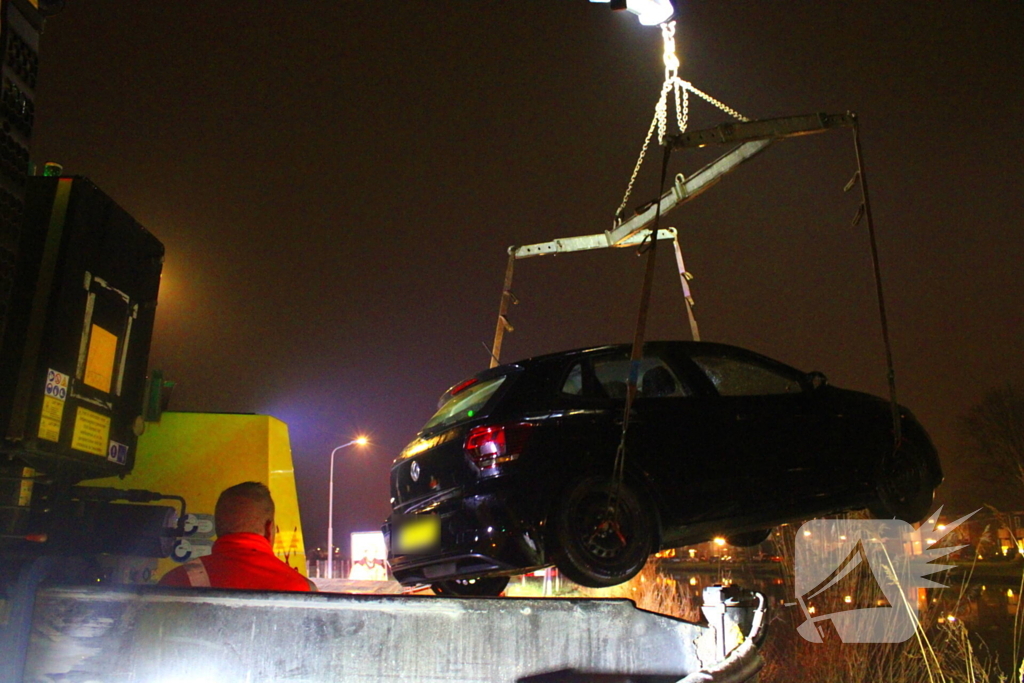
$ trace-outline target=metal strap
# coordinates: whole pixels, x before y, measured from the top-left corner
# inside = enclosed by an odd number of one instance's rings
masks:
[[[639,369],[642,358],[648,312],[654,276],[655,259],[658,241],[657,237],[661,214],[659,202],[654,223],[649,233],[650,239],[647,249],[647,258],[636,327],[631,351],[629,372],[620,440],[613,468],[614,489],[611,495],[615,499],[609,502],[614,516],[617,512],[617,500],[618,490],[624,477],[626,441],[633,401],[636,397]],[[664,192],[668,165],[671,153],[671,146],[665,144],[662,164],[659,195]]]
[[[899,449],[902,439],[901,418],[897,395],[894,366],[883,290],[876,235],[873,221],[866,177],[866,172],[861,149],[857,119],[855,115],[848,113],[846,118],[851,121],[858,169],[857,174],[862,195],[862,209],[866,219],[868,232],[882,339],[885,351],[891,415],[893,428],[894,452]]]

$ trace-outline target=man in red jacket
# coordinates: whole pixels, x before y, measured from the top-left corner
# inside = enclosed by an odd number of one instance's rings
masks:
[[[316,591],[315,585],[296,570],[277,558],[272,550],[276,530],[274,504],[267,486],[257,482],[246,482],[231,487],[222,492],[216,504],[214,522],[218,537],[212,548],[212,554],[189,561],[167,573],[158,584],[165,586],[229,588],[255,590]]]

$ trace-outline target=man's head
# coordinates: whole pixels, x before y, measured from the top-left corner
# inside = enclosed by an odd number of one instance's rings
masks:
[[[264,484],[257,482],[246,482],[231,487],[222,492],[216,504],[215,513],[215,524],[217,535],[222,536],[232,533],[255,533],[263,536],[273,543],[276,528],[274,523],[275,507],[268,488]]]

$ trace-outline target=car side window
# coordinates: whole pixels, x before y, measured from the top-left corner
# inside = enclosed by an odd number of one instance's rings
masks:
[[[799,380],[791,374],[744,360],[718,356],[693,356],[692,359],[715,386],[721,396],[748,396],[791,394],[803,392],[803,388]]]
[[[593,367],[587,360],[575,362],[567,374],[561,389],[562,394],[579,397],[590,398],[609,398],[608,394],[595,376]]]
[[[630,365],[630,360],[626,357],[617,355],[596,358],[591,361],[580,361],[573,365],[567,375],[562,387],[562,393],[580,397],[621,399],[625,398]],[[638,397],[661,397],[688,396],[693,394],[684,384],[680,382],[673,371],[659,358],[649,357],[641,360],[637,383]]]
[[[561,389],[561,393],[575,396],[579,396],[583,394],[583,388],[582,363],[575,363],[570,370],[565,380]]]
[[[594,359],[592,363],[595,375],[606,396],[613,399],[624,399],[626,395],[626,388],[629,371],[629,359],[622,357],[606,357]]]

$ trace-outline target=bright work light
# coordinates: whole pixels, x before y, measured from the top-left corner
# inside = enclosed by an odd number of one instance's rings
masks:
[[[642,25],[653,26],[663,23],[671,19],[675,12],[675,8],[670,0],[626,0],[625,5],[627,10],[637,15]],[[590,0],[594,2],[607,3],[611,0]]]

